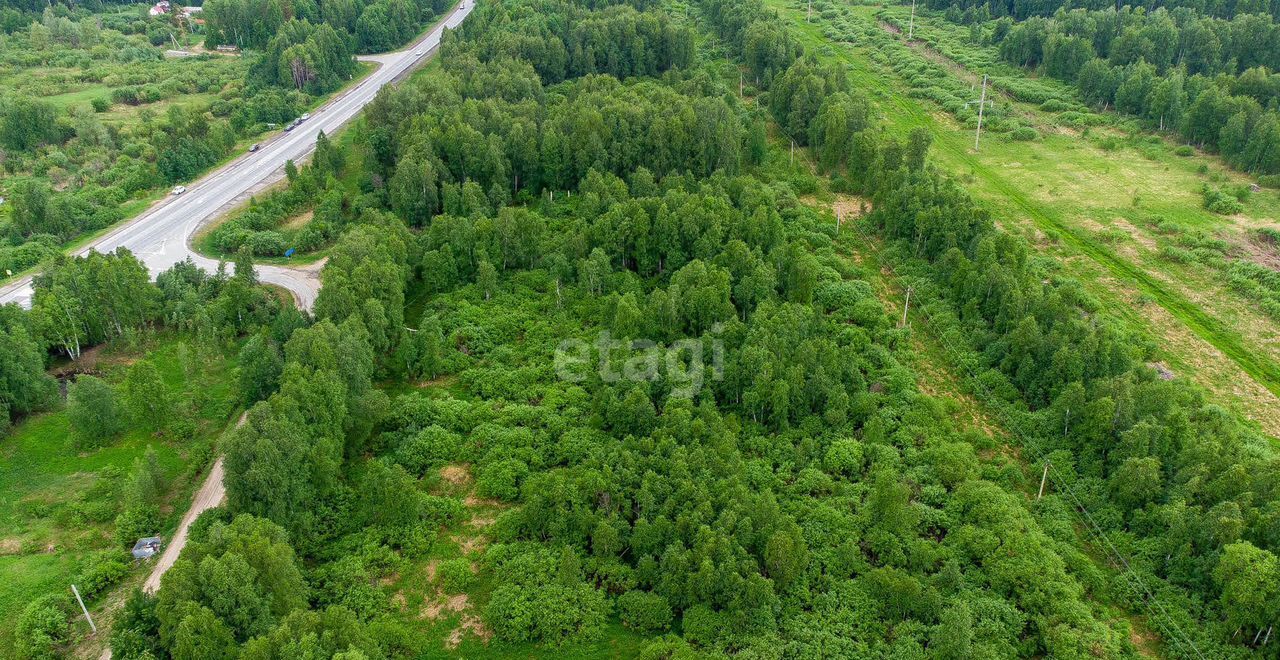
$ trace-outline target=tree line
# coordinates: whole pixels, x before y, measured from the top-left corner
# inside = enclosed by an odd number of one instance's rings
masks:
[[[1110,107],[1141,118],[1158,130],[1173,132],[1188,143],[1217,150],[1234,168],[1260,175],[1280,175],[1280,116],[1275,108],[1280,99],[1280,26],[1271,15],[1242,13],[1229,20],[1201,16],[1189,8],[1148,13],[1128,7],[1095,11],[1060,9],[1050,17],[1033,17],[1015,24],[1006,18],[994,24],[992,36],[1003,59],[1021,66],[1038,68],[1051,76],[1074,83],[1085,101],[1097,107]]]
[[[1131,6],[1109,1],[1093,0],[1065,3],[1060,0],[929,0],[926,5],[933,10],[953,10],[974,16],[997,18],[1007,17],[1022,20],[1037,16],[1050,16],[1064,8],[1098,12]],[[1247,15],[1269,15],[1280,20],[1280,7],[1266,0],[1207,0],[1155,0],[1133,6],[1151,12],[1166,11],[1185,15],[1191,13],[1228,20]]]

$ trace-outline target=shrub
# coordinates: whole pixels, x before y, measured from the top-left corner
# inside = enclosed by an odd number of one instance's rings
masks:
[[[121,580],[128,572],[129,567],[127,554],[123,551],[117,549],[100,551],[92,554],[86,559],[76,578],[76,584],[83,598],[89,599],[101,593]]]
[[[116,533],[118,541],[123,547],[131,547],[140,538],[154,535],[158,530],[161,516],[158,508],[154,505],[140,504],[132,504],[116,517]]]
[[[1193,147],[1189,145],[1181,145],[1174,149],[1175,155],[1182,157],[1188,157],[1193,156],[1195,152]]]
[[[1039,137],[1039,133],[1033,128],[1025,126],[1020,126],[1012,131],[1010,136],[1013,140],[1022,141],[1031,141],[1036,139]]]
[[[475,575],[472,571],[470,561],[463,557],[444,561],[439,564],[437,570],[441,587],[446,593],[458,593],[467,591],[475,582]]]
[[[1177,263],[1183,264],[1194,263],[1195,257],[1191,251],[1173,246],[1164,246],[1160,252],[1160,256],[1165,259]]]
[[[463,443],[460,436],[436,425],[431,425],[402,443],[395,453],[395,461],[411,473],[420,476],[433,467],[455,460]]]
[[[519,492],[519,483],[529,472],[528,466],[523,462],[517,459],[506,459],[490,465],[484,468],[477,479],[477,489],[482,496],[493,497],[507,501],[512,501],[516,499]]]
[[[1071,104],[1056,98],[1052,98],[1043,102],[1040,107],[1041,110],[1047,112],[1060,112],[1071,108]]]
[[[1204,207],[1211,212],[1227,215],[1232,215],[1237,214],[1243,211],[1243,205],[1239,199],[1218,189],[1205,186],[1202,191]]]
[[[83,449],[100,447],[123,430],[123,421],[113,388],[105,382],[93,376],[82,375],[69,388],[67,409],[71,432],[71,436],[76,447]]]
[[[57,658],[56,648],[67,640],[69,631],[68,616],[69,597],[58,594],[49,594],[28,604],[19,617],[14,631],[14,649],[18,658],[28,660],[41,660]]]
[[[91,106],[94,112],[101,113],[109,110],[111,103],[110,99],[103,97],[99,97],[91,100]]]
[[[520,585],[510,584],[500,586],[494,590],[485,612],[486,618],[493,623],[495,633],[503,640],[512,642],[537,641],[559,644],[570,641],[596,638],[603,628],[609,609],[609,605],[602,592],[583,584],[568,586],[556,583],[541,585],[524,584]]]
[[[623,624],[630,628],[648,632],[664,631],[669,628],[672,620],[672,610],[665,598],[657,594],[638,590],[625,592],[618,600],[619,613]]]

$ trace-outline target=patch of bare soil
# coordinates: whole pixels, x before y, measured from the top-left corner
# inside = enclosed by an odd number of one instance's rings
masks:
[[[482,507],[495,508],[499,508],[504,505],[499,500],[487,498],[481,498],[470,492],[463,500],[464,505],[469,508],[478,508]]]
[[[22,545],[21,541],[16,538],[7,538],[3,539],[0,539],[0,555],[15,555],[21,553]]]
[[[456,380],[456,377],[452,375],[442,375],[433,379],[416,382],[415,386],[421,389],[440,387],[446,387]]]
[[[310,210],[292,217],[280,226],[285,229],[297,229],[302,227],[309,223],[314,218],[314,210]]]
[[[1147,233],[1126,220],[1119,217],[1113,218],[1113,226],[1122,230],[1128,233],[1132,239],[1144,248],[1150,251],[1157,251],[1158,247],[1154,239]]]
[[[56,377],[65,377],[77,374],[98,374],[106,367],[115,365],[126,366],[130,365],[137,361],[137,357],[128,357],[106,354],[107,344],[100,344],[83,351],[79,357],[56,369],[52,374]]]
[[[440,470],[440,475],[443,480],[453,486],[464,486],[468,484],[472,481],[472,477],[469,465],[462,464],[456,465],[447,465]]]
[[[475,515],[465,524],[475,528],[484,528],[492,525],[496,520],[493,516]]]
[[[871,206],[869,201],[863,198],[851,195],[838,194],[832,205],[832,210],[835,215],[843,221],[853,219],[861,216],[870,211]]]
[[[487,546],[486,539],[476,536],[458,535],[453,538],[458,544],[463,554],[468,556],[481,554]]]
[[[469,464],[452,464],[442,467],[439,474],[444,491],[463,496],[464,506],[471,510],[471,516],[464,524],[465,529],[448,537],[457,545],[464,556],[472,558],[470,569],[474,574],[480,569],[475,560],[484,553],[488,540],[483,531],[497,520],[492,510],[504,507],[502,502],[476,497],[473,488],[474,480]],[[445,636],[444,645],[447,649],[455,649],[469,634],[487,645],[493,634],[476,612],[468,593],[448,594],[439,582],[439,559],[432,559],[424,566],[425,576],[429,584],[425,603],[417,617],[429,621],[437,621],[452,615],[459,615],[457,625]]]
[[[1247,239],[1236,239],[1232,241],[1242,258],[1274,271],[1280,271],[1280,246],[1260,238],[1251,232]]]
[[[493,636],[492,632],[478,616],[468,614],[463,616],[459,624],[448,636],[445,641],[445,647],[451,650],[457,648],[466,634],[470,633],[480,639],[483,643],[487,644]]]

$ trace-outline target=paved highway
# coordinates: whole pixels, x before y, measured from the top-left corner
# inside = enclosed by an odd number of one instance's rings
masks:
[[[330,135],[357,115],[363,107],[373,100],[380,89],[429,57],[440,42],[444,29],[457,27],[473,9],[476,0],[463,0],[448,17],[423,37],[403,50],[371,58],[382,65],[359,83],[311,113],[311,117],[291,131],[264,142],[258,151],[245,154],[187,186],[186,192],[179,196],[172,196],[136,218],[114,229],[75,253],[82,256],[92,250],[105,253],[124,246],[143,261],[153,277],[189,256],[198,266],[212,272],[219,262],[195,253],[188,244],[194,233],[217,216],[218,211],[280,171],[288,160],[299,162],[312,151],[320,130]],[[259,264],[255,269],[260,281],[284,287],[293,293],[301,307],[311,309],[319,290],[318,266],[295,268]],[[16,303],[30,308],[32,294],[31,277],[25,277],[0,288],[0,303]]]

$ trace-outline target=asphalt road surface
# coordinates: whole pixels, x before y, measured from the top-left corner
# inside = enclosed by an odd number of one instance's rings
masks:
[[[299,162],[312,151],[320,130],[330,135],[353,118],[372,100],[383,86],[396,80],[416,65],[428,59],[440,42],[444,28],[456,28],[474,8],[475,0],[464,0],[445,19],[423,37],[403,50],[371,58],[381,63],[380,67],[359,83],[312,112],[310,118],[291,131],[264,142],[257,152],[245,154],[187,186],[186,193],[170,197],[136,218],[114,229],[75,253],[82,256],[92,250],[105,253],[124,247],[144,262],[153,277],[189,257],[200,267],[211,272],[217,268],[218,262],[195,253],[188,244],[194,233],[217,216],[218,211],[280,171],[288,160]],[[311,309],[319,290],[318,266],[295,268],[259,264],[255,269],[260,281],[283,287],[291,292],[301,307]],[[17,303],[29,309],[33,292],[29,275],[0,288],[0,304]]]

